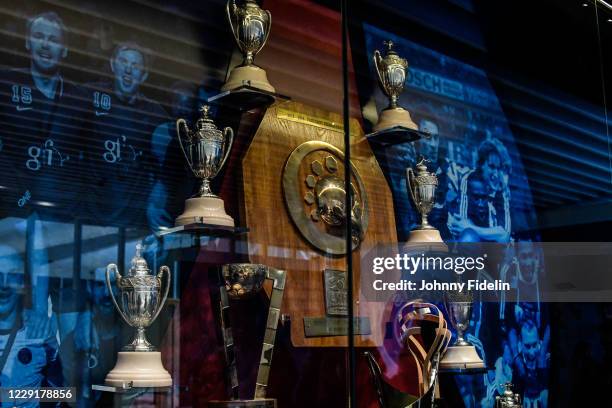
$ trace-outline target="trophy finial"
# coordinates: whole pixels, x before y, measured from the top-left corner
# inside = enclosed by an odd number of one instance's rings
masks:
[[[417,164],[416,163],[417,172],[418,174],[427,173],[427,164],[429,161],[428,159],[421,155],[421,157]]]
[[[208,105],[203,105],[199,110],[202,114],[204,118],[208,118],[209,116],[210,110],[210,106]]]
[[[150,272],[146,260],[142,256],[143,245],[139,242],[136,246],[136,252],[134,256],[131,261],[131,267],[129,273],[129,275],[133,276],[138,275],[146,275]]]
[[[383,42],[383,43],[386,48],[386,54],[388,55],[392,54],[396,54],[394,50],[393,51],[394,43],[392,40],[387,40]]]

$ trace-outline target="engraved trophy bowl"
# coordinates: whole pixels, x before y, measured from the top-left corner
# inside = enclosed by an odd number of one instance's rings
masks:
[[[453,344],[446,351],[440,362],[440,370],[455,370],[464,371],[485,369],[485,364],[478,354],[474,346],[465,339],[465,333],[469,327],[473,307],[472,294],[468,292],[444,292],[444,299],[445,306],[450,323],[455,329],[457,338]]]
[[[261,9],[256,0],[243,0],[240,5],[234,0],[228,0],[226,8],[227,18],[238,47],[243,55],[243,63],[231,70],[227,81],[221,89],[227,91],[246,85],[269,92],[274,93],[275,89],[268,81],[266,71],[254,64],[255,55],[260,52],[267,42],[271,30],[272,17],[269,11]]]
[[[266,278],[267,267],[265,265],[244,263],[228,264],[222,267],[222,273],[228,295],[231,299],[240,299],[250,297],[260,291]]]
[[[197,194],[186,201],[184,213],[178,217],[175,223],[177,226],[195,223],[200,223],[234,227],[234,220],[225,211],[223,200],[213,193],[210,187],[210,182],[220,171],[228,158],[233,144],[234,134],[232,129],[227,127],[221,132],[210,117],[210,106],[203,106],[201,110],[202,114],[196,125],[195,129],[191,130],[184,119],[177,119],[176,127],[179,143],[189,166],[195,177],[202,181]],[[185,134],[184,140],[182,134]]]
[[[141,255],[142,245],[138,244],[128,272],[122,277],[116,264],[108,264],[106,271],[106,283],[112,300],[120,315],[127,324],[136,329],[136,335],[131,343],[123,347],[119,353],[116,366],[106,377],[107,385],[122,387],[129,383],[133,386],[168,386],[172,385],[172,379],[161,363],[161,355],[147,339],[144,330],[151,325],[159,314],[167,298],[170,284],[171,272],[167,266],[161,266],[159,272],[156,276],[148,267],[146,261]],[[111,273],[114,273],[120,301],[116,299],[110,277]],[[165,274],[166,278],[165,288],[162,292],[162,279]]]
[[[434,207],[438,182],[436,174],[427,170],[426,161],[423,157],[416,167],[417,169],[416,173],[410,168],[407,169],[407,185],[409,194],[417,210],[421,217],[421,224],[410,232],[409,242],[423,242],[444,244],[439,231],[428,223],[428,215]]]
[[[378,131],[389,129],[400,126],[412,130],[418,130],[418,127],[411,118],[410,113],[399,105],[399,96],[403,92],[408,64],[407,60],[400,57],[393,48],[394,44],[391,40],[383,42],[387,48],[384,58],[379,50],[375,50],[373,58],[374,65],[378,76],[379,84],[382,90],[389,99],[389,104],[381,113],[378,121],[373,130]]]

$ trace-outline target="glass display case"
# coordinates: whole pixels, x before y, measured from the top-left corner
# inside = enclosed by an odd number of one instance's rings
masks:
[[[600,396],[584,396],[585,377],[609,361],[612,314],[606,304],[612,284],[602,280],[611,263],[604,228],[610,225],[612,178],[607,95],[612,6],[603,1],[521,1],[503,4],[477,0],[211,0],[202,2],[143,0],[30,0],[0,5],[0,392],[1,406],[162,407],[565,407],[587,398],[596,407]],[[594,381],[602,387],[611,377],[599,373]],[[577,262],[591,274],[579,276]]]

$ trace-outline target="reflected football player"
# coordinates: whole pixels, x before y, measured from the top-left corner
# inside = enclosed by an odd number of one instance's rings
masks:
[[[174,225],[174,219],[172,215],[176,216],[182,209],[185,199],[191,195],[195,181],[185,159],[179,144],[176,128],[176,120],[183,117],[191,127],[196,118],[196,94],[200,97],[200,90],[196,91],[195,85],[182,81],[178,81],[171,85],[171,112],[172,120],[161,124],[154,131],[152,141],[152,149],[156,164],[158,177],[156,179],[150,194],[150,202],[147,208],[147,219],[149,227],[154,231]]]
[[[518,393],[522,395],[523,403],[524,407],[533,408],[546,408],[548,405],[548,369],[550,356],[548,352],[548,348],[550,339],[550,329],[547,325],[542,340],[535,323],[530,320],[526,320],[521,324],[520,333],[520,340],[518,353],[514,359],[513,364],[513,372],[512,377]]]
[[[62,386],[61,368],[58,357],[58,347],[55,330],[50,330],[35,336],[30,335],[28,328],[30,321],[27,310],[23,309],[24,285],[24,265],[21,257],[15,249],[2,245],[0,249],[0,379],[1,387],[22,388],[33,388]],[[20,404],[15,405],[11,402],[4,402],[1,406],[38,407],[39,403],[35,401],[26,401]]]
[[[498,140],[487,139],[481,143],[478,149],[478,158],[477,169],[466,174],[461,183],[459,215],[449,214],[448,225],[450,232],[461,241],[473,241],[508,242],[511,230],[510,205],[510,195],[504,172],[508,167],[509,158],[505,149]]]
[[[145,216],[148,203],[148,198],[155,180],[155,157],[152,151],[152,135],[158,125],[168,120],[166,113],[160,104],[149,99],[143,95],[142,86],[149,76],[149,54],[138,44],[131,42],[118,44],[109,62],[113,74],[112,81],[93,84],[87,87],[89,103],[91,110],[92,142],[88,150],[87,155],[92,174],[91,196],[88,205],[91,218],[108,225],[122,225],[143,226],[147,224]]]
[[[30,18],[27,23],[24,46],[30,57],[30,66],[23,68],[0,71],[0,125],[2,129],[3,153],[0,157],[3,174],[1,184],[8,187],[8,199],[14,202],[15,209],[29,213],[36,211],[58,214],[66,218],[74,214],[78,195],[81,152],[79,136],[81,132],[83,112],[82,107],[85,96],[82,90],[62,76],[61,63],[68,56],[67,31],[61,18],[54,12],[46,12]]]

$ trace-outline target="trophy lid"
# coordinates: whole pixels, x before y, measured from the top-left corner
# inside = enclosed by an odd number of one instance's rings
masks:
[[[128,276],[144,276],[150,274],[150,270],[146,261],[141,254],[143,247],[139,242],[136,246],[136,253],[131,261],[131,266],[128,273]]]
[[[429,175],[429,174],[426,163],[429,161],[426,158],[422,157],[420,161],[417,163],[416,167],[417,171],[417,175]]]
[[[388,40],[383,42],[383,43],[386,48],[385,55],[383,59],[383,63],[388,66],[396,65],[400,65],[404,68],[407,68],[408,64],[407,60],[399,56],[394,49],[394,43],[392,40]]]
[[[200,108],[201,116],[197,121],[196,127],[201,136],[210,138],[221,141],[223,140],[223,133],[218,129],[213,120],[210,116],[210,106],[204,105]]]

